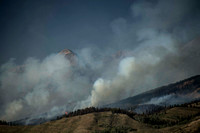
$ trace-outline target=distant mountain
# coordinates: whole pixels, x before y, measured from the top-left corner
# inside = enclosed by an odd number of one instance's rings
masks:
[[[167,106],[175,104],[180,104],[189,102],[195,99],[196,99],[200,98],[200,75],[198,75],[187,79],[171,84],[154,89],[135,96],[127,98],[123,100],[119,101],[115,103],[109,104],[102,107],[105,107],[118,108],[135,110],[136,112],[140,113],[145,111],[144,109],[144,105],[148,106],[151,110],[152,109],[152,105],[157,106]],[[141,108],[143,109],[143,111],[138,109]],[[145,109],[148,110],[148,108]]]
[[[66,59],[68,59],[72,65],[75,65],[77,62],[77,57],[75,53],[69,49],[65,49],[60,52],[58,53],[61,54],[65,55]]]

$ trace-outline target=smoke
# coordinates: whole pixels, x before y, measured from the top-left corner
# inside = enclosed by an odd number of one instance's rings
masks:
[[[10,120],[17,119],[21,118],[22,116],[26,116],[34,114],[34,115],[42,113],[46,111],[50,111],[55,106],[65,106],[73,103],[84,98],[89,92],[90,85],[89,82],[89,78],[81,75],[73,69],[69,62],[63,55],[57,54],[53,54],[41,61],[31,58],[26,60],[23,66],[17,66],[13,60],[10,61],[1,67],[1,74],[0,78],[1,86],[1,102],[6,106],[1,106],[1,111],[2,109],[1,115],[2,119],[6,119]],[[16,68],[21,67],[21,71]]]
[[[29,58],[21,65],[17,65],[13,59],[1,66],[0,85],[1,94],[0,95],[0,119],[14,120],[29,116],[33,117],[48,111],[48,117],[54,116],[67,110],[70,111],[74,109],[83,108],[89,106],[99,106],[117,101],[129,97],[156,87],[180,80],[199,73],[200,62],[198,61],[199,57],[199,48],[197,44],[199,44],[198,38],[190,43],[187,43],[196,37],[199,33],[200,26],[198,22],[200,16],[195,14],[192,9],[196,9],[196,5],[187,0],[175,1],[167,1],[162,0],[158,1],[138,1],[131,6],[132,19],[122,18],[118,18],[111,23],[113,35],[109,43],[111,47],[101,49],[97,47],[80,49],[75,50],[79,62],[75,66],[61,54],[53,54],[48,56],[44,59],[40,60],[33,58]]]
[[[198,61],[199,55],[199,38],[196,39],[196,36],[199,36],[200,26],[198,23],[200,16],[197,14],[198,10],[193,11],[199,6],[198,2],[194,1],[194,3],[187,0],[181,1],[167,1],[162,0],[158,1],[138,1],[132,5],[132,9],[133,21],[125,18],[121,18],[114,20],[111,24],[114,33],[112,42],[118,47],[115,49],[126,49],[125,57],[117,62],[117,68],[110,71],[115,71],[113,75],[99,77],[93,84],[93,89],[87,99],[78,103],[75,109],[88,106],[99,106],[110,103],[132,96],[150,89],[186,78],[193,75],[199,74],[199,70],[200,62]],[[194,39],[191,43],[187,43],[193,39]],[[104,70],[104,74],[108,71]]]
[[[174,94],[166,95],[158,97],[153,98],[148,101],[148,102],[142,104],[153,104],[163,106],[167,106],[177,104],[184,104],[185,102],[189,102],[193,100],[195,100],[195,99],[200,97],[198,93],[194,94],[192,93],[188,95]]]
[[[21,111],[23,107],[22,102],[21,100],[17,100],[19,101],[14,101],[7,105],[5,112],[7,115],[8,113],[7,118],[7,119],[11,119],[12,117],[16,115],[17,112]]]
[[[122,89],[122,88],[126,86],[127,87],[125,83],[129,81],[130,75],[129,75],[132,70],[134,66],[134,58],[132,57],[128,57],[124,59],[120,62],[119,71],[119,73],[112,78],[114,79],[108,80],[100,78],[95,81],[93,87],[94,88],[91,93],[92,93],[91,98],[91,104],[92,106],[96,106],[100,105],[105,104],[109,101],[109,102],[113,102],[117,100],[118,99],[124,98],[124,94],[125,96],[126,94],[127,93],[122,91],[127,91]],[[113,89],[114,87],[114,91]]]

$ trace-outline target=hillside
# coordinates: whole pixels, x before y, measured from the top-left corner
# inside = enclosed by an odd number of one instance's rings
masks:
[[[156,106],[167,106],[175,104],[178,104],[187,103],[197,98],[200,98],[200,75],[197,75],[181,81],[164,86],[157,88],[151,90],[132,97],[127,98],[123,100],[119,101],[115,103],[109,104],[102,107],[120,108],[124,109],[128,109],[132,108],[137,109],[144,105],[152,108],[150,105]]]
[[[111,128],[113,131],[116,128],[120,130],[137,130],[135,129],[139,127],[141,128],[146,127],[134,120],[125,115],[121,114],[113,114],[110,112],[103,112],[101,113],[93,113],[80,116],[76,116],[68,118],[64,118],[60,120],[45,123],[45,124],[33,126],[21,126],[17,127],[1,126],[1,132],[9,132],[7,131],[14,132],[31,132],[29,133],[36,132],[77,132],[81,133],[95,131],[108,130]]]
[[[44,124],[32,126],[14,126],[0,125],[0,133],[33,133],[37,132],[48,133],[52,132],[53,133],[57,132],[64,133],[69,133],[73,132],[78,133],[87,133],[94,132],[92,133],[121,132],[125,133],[128,132],[139,132],[144,133],[142,132],[165,133],[171,132],[184,133],[191,133],[200,132],[200,103],[198,100],[197,102],[193,102],[189,104],[184,104],[180,106],[169,107],[159,112],[147,115],[135,115],[133,119],[128,116],[129,115],[124,114],[114,113],[110,111],[104,112],[96,112],[83,115],[74,116],[70,117],[64,117],[61,119],[44,123]]]

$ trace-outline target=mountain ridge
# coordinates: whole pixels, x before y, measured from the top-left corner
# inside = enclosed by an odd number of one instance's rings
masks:
[[[197,94],[199,98],[200,96],[200,75],[196,75],[189,78],[173,83],[163,86],[150,90],[146,92],[141,93],[135,96],[130,97],[119,101],[117,102],[105,105],[102,107],[119,107],[125,109],[131,106],[133,106],[144,103],[149,101],[153,98],[160,97],[172,94],[175,95],[181,95],[186,96],[187,94],[191,94],[196,91],[198,91],[199,94]],[[190,88],[189,90],[187,89]]]

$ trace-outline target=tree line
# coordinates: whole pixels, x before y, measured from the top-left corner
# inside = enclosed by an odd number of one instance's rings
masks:
[[[57,116],[57,120],[65,117],[66,118],[75,116],[87,114],[91,113],[100,112],[106,112],[111,111],[114,115],[115,113],[119,114],[117,113],[121,114],[125,114],[132,118],[133,120],[135,113],[136,115],[136,113],[132,111],[128,111],[123,109],[117,108],[98,108],[92,107],[88,107],[84,109],[79,109],[75,111],[71,112],[67,114],[65,114],[61,116]]]

